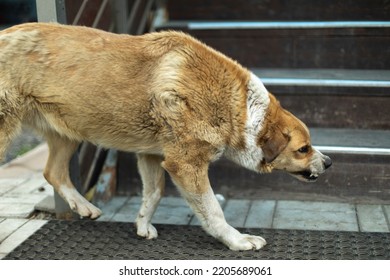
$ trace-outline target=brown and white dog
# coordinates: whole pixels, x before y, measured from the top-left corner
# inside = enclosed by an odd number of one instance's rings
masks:
[[[136,222],[137,234],[149,239],[157,237],[157,231],[150,221],[164,191],[164,169],[168,172],[182,194],[201,222],[205,230],[233,250],[261,249],[267,242],[261,237],[242,234],[227,223],[220,206],[213,193],[208,177],[208,164],[223,155],[242,166],[257,172],[270,172],[274,169],[283,170],[305,181],[313,181],[331,165],[331,160],[312,147],[308,129],[302,122],[281,107],[275,97],[269,93],[257,77],[234,61],[185,34],[174,32],[153,33],[141,36],[117,35],[89,28],[51,24],[32,23],[16,26],[0,32],[0,159],[15,134],[24,123],[43,135],[47,141],[50,153],[44,175],[47,180],[78,214],[95,220],[102,212],[79,194],[70,180],[68,170],[69,160],[81,141],[87,141],[108,148],[137,153],[139,170],[143,183],[143,200]]]

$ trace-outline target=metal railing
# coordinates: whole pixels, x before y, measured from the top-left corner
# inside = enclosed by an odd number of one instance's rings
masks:
[[[77,25],[85,25],[90,27],[103,29],[110,32],[132,34],[136,35],[141,34],[150,30],[150,21],[153,20],[153,15],[160,1],[152,0],[84,0],[80,1],[60,0],[49,1],[43,0],[36,0],[37,7],[38,21],[43,22],[56,22],[64,24]],[[104,22],[109,22],[105,26]]]

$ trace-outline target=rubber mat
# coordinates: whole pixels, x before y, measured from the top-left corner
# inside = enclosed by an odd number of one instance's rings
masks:
[[[239,229],[244,232],[263,236],[268,242],[267,246],[258,251],[249,251],[235,252],[230,250],[203,231],[200,227],[192,226],[166,225],[156,225],[160,236],[153,240],[146,240],[138,237],[135,232],[134,225],[130,223],[85,221],[65,221],[51,220],[8,255],[4,259],[30,259],[47,260],[82,259],[86,260],[99,259],[137,259],[141,260],[150,259],[390,259],[390,233],[380,233],[342,232],[262,229]]]

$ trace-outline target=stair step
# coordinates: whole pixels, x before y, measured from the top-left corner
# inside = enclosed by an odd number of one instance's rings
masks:
[[[297,88],[294,93],[285,93],[278,91],[278,89],[270,86],[266,86],[279,100],[283,107],[298,117],[310,127],[337,128],[365,129],[378,130],[390,130],[390,116],[389,112],[390,104],[390,97],[381,95],[368,95],[360,94],[354,95],[350,93],[345,95],[340,93],[336,94],[301,92]],[[319,92],[324,92],[321,87]]]
[[[340,20],[389,20],[390,6],[387,0],[342,0],[318,0],[314,1],[310,0],[275,0],[271,1],[257,0],[248,0],[244,2],[235,0],[199,0],[195,1],[191,0],[169,0],[167,3],[167,8],[171,20],[191,20],[195,19],[206,20],[266,20],[270,21],[277,20],[308,20],[312,21],[319,20],[323,21]]]
[[[317,147],[322,153],[341,154],[370,155],[379,155],[390,156],[390,130],[368,130],[348,129],[316,128],[312,128],[310,129],[313,145]]]
[[[341,28],[390,28],[390,21],[322,21],[318,22],[314,21],[274,21],[270,22],[260,21],[171,21],[169,25],[186,27],[189,30],[211,30],[215,29],[219,30],[228,29],[228,30],[235,29],[318,29]]]
[[[357,70],[335,69],[271,69],[251,68],[252,72],[259,76],[265,85],[272,86],[296,86],[319,87],[319,86],[326,87],[349,87],[356,88],[354,87],[375,88],[387,88],[383,92],[385,94],[390,94],[388,90],[390,86],[390,70]],[[381,93],[378,89],[376,92]]]
[[[310,128],[311,133],[312,141],[314,145],[327,146],[338,146],[360,148],[381,148],[390,149],[390,130],[378,130],[356,129],[351,129],[345,128],[341,129],[329,128]]]
[[[318,146],[314,146],[323,153],[328,154],[345,154],[362,155],[366,155],[368,154],[373,155],[377,155],[390,156],[390,149],[388,148],[376,148],[356,147],[334,146]]]
[[[277,96],[283,107],[289,110],[311,127],[323,127],[363,129],[390,129],[390,115],[388,111],[390,107],[390,70],[352,70],[330,69],[265,69],[253,68],[252,70],[263,82],[268,90]]]
[[[160,25],[157,29],[173,29],[185,31],[209,45],[238,61],[246,67],[277,68],[317,68],[360,69],[385,70],[390,68],[390,51],[382,47],[389,44],[390,32],[390,22],[376,22],[372,21],[356,22],[231,22],[170,21]]]

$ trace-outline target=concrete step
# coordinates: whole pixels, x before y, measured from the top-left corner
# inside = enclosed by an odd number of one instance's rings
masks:
[[[296,86],[315,87],[319,86],[324,87],[335,87],[354,88],[354,94],[356,94],[356,88],[374,88],[384,90],[379,93],[388,93],[388,88],[390,88],[390,70],[368,70],[334,69],[305,69],[261,68],[252,68],[251,70],[260,77],[265,84],[273,86],[282,86],[289,85]]]
[[[305,122],[308,126],[313,127],[349,128],[360,129],[390,129],[390,116],[387,112],[386,108],[390,108],[390,70],[362,70],[328,69],[269,69],[251,68],[252,71],[259,76],[269,91],[276,95],[284,107],[296,115]]]
[[[357,153],[361,153],[365,150],[365,154],[372,154],[370,155],[379,154],[381,150],[383,155],[390,155],[390,130],[360,130],[354,129],[314,128],[310,128],[313,145],[317,146],[321,150],[334,153],[340,153],[344,152],[339,147],[344,147],[346,152],[355,149]]]
[[[259,0],[248,0],[244,2],[233,0],[199,0],[195,1],[189,0],[168,0],[166,6],[171,20],[191,20],[195,19],[204,20],[262,20],[266,21],[283,20],[331,21],[338,20],[389,20],[390,6],[387,0],[373,0],[369,1],[363,0],[346,0],[342,1],[336,0],[319,0],[315,1],[309,0],[275,0],[271,1]]]
[[[156,30],[169,29],[181,30],[190,34],[216,49],[238,61],[246,67],[275,68],[309,68],[366,69],[385,70],[390,68],[390,51],[383,48],[390,43],[390,22],[386,21],[380,22],[376,21],[350,22],[343,21],[337,22],[269,22],[257,21],[247,22],[225,21],[211,21],[207,22],[193,21],[169,21],[158,26]]]

